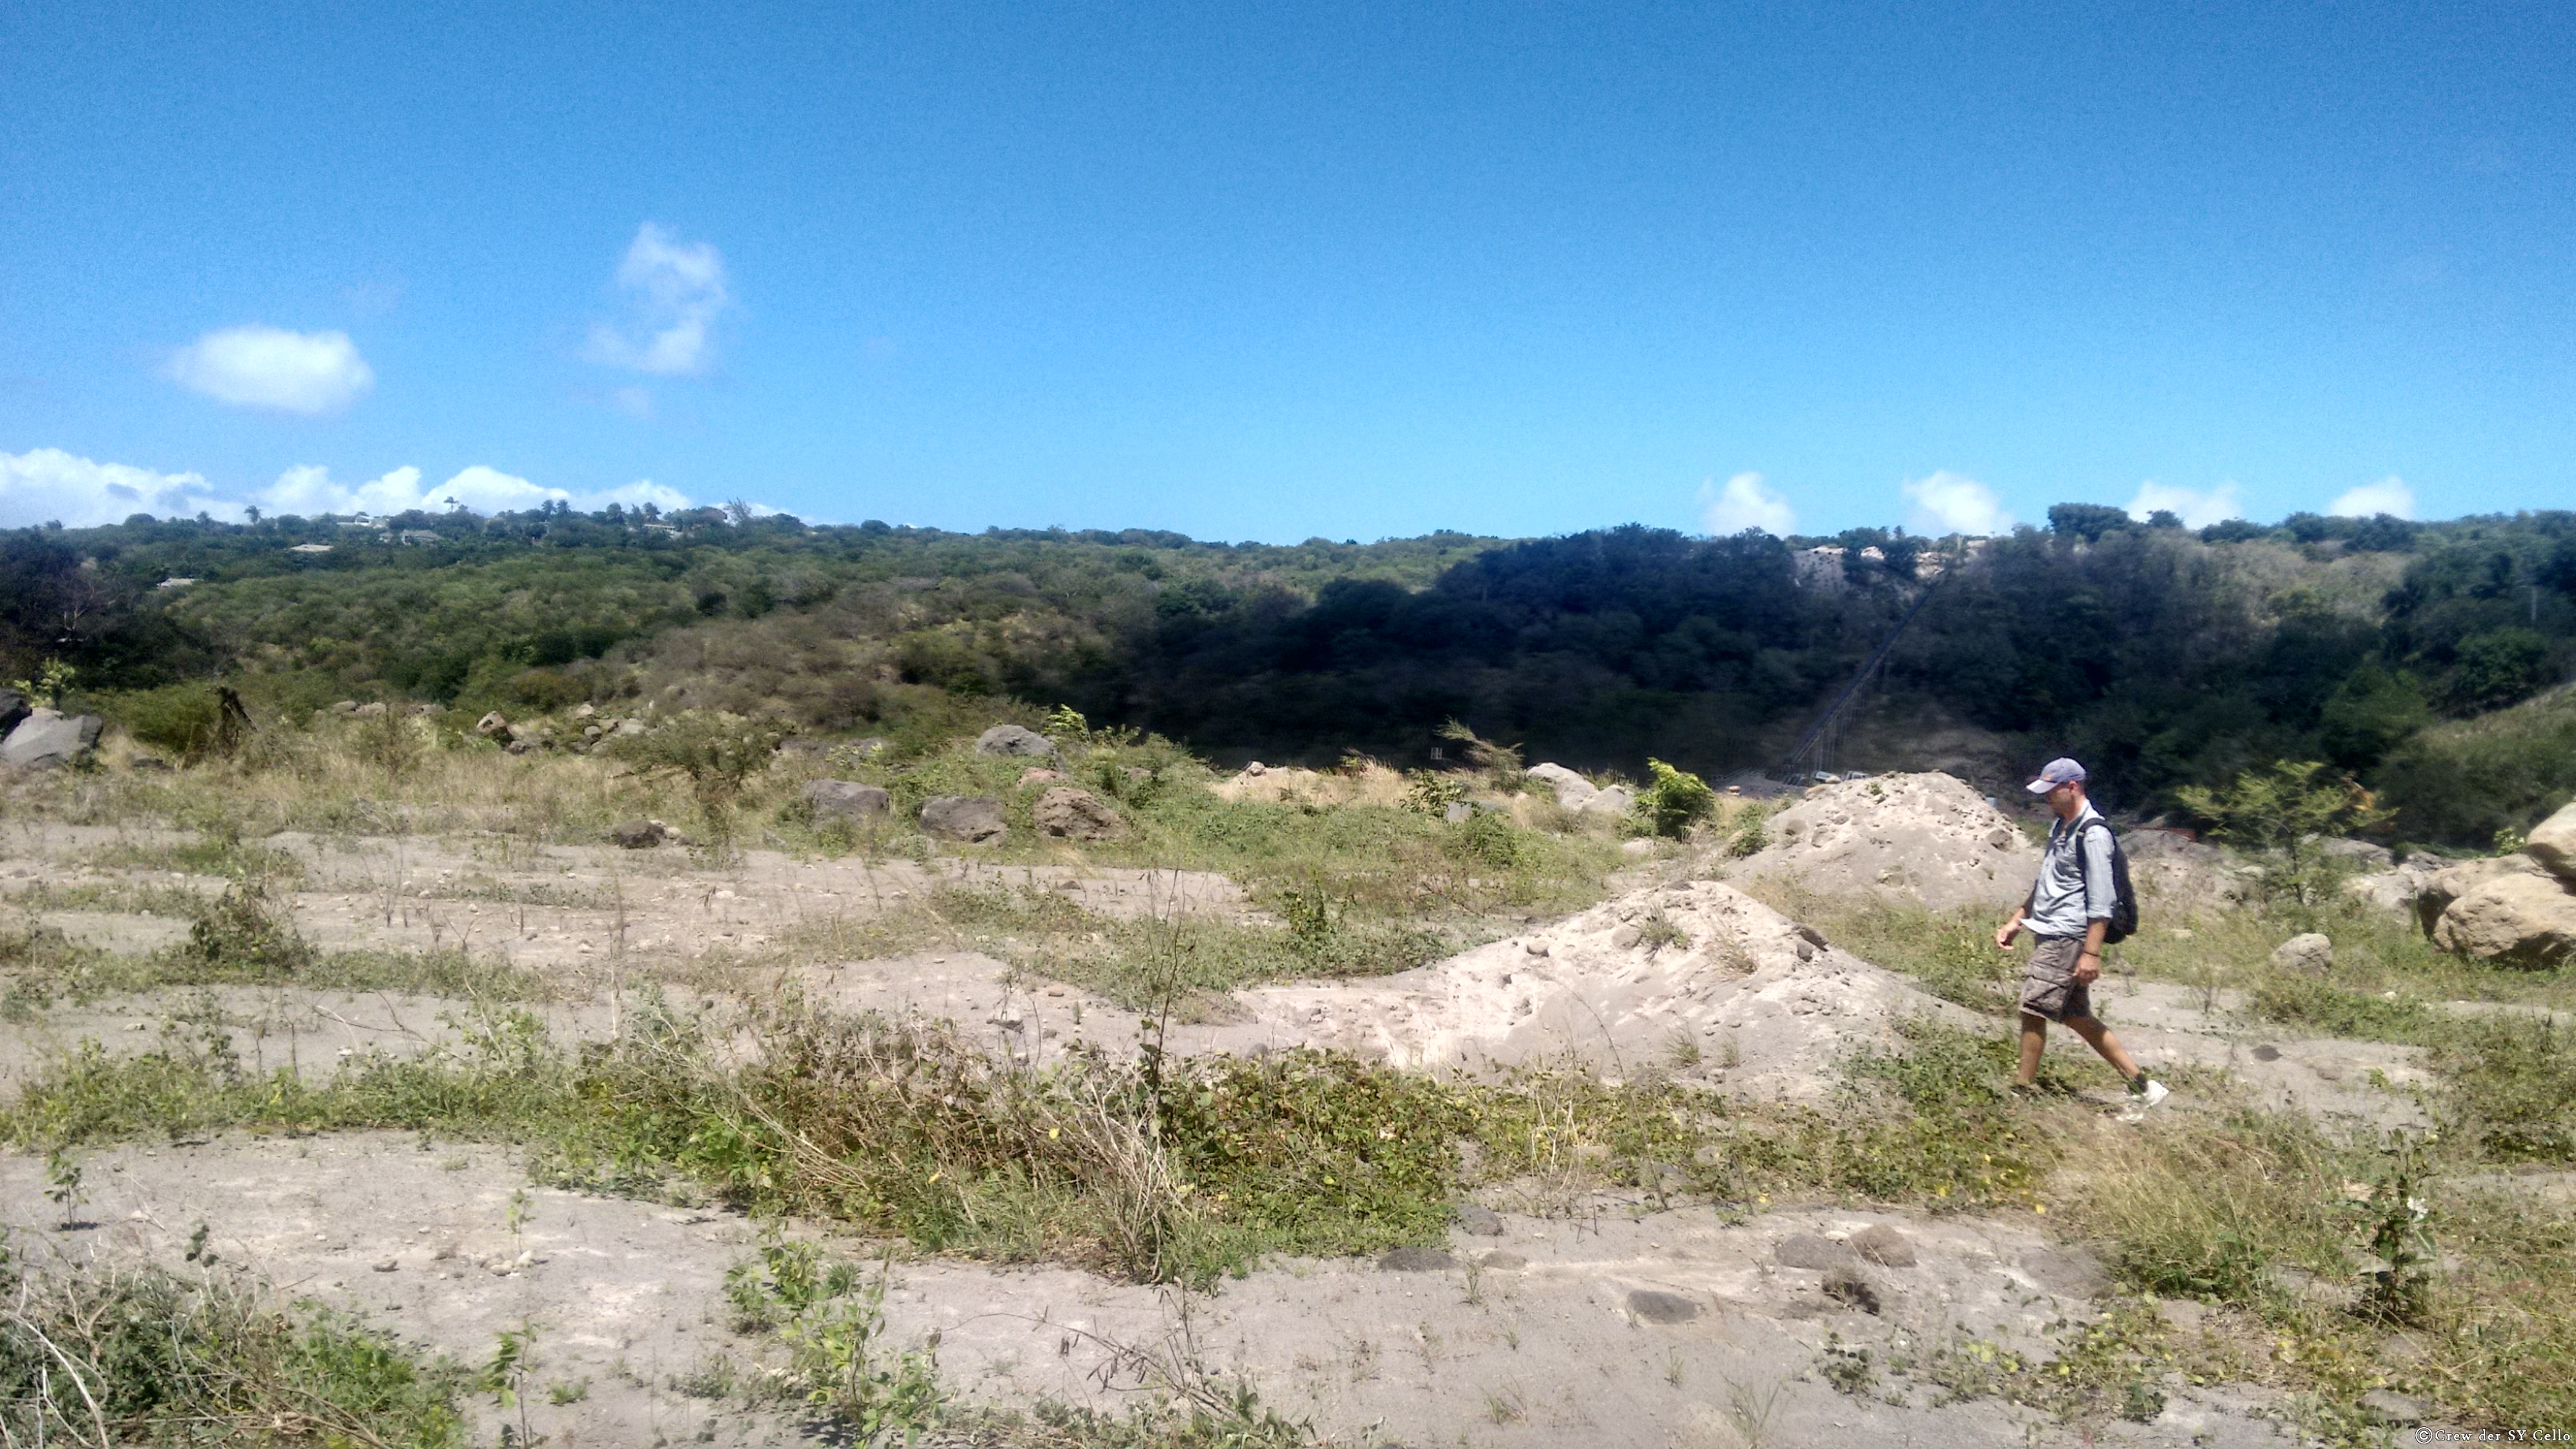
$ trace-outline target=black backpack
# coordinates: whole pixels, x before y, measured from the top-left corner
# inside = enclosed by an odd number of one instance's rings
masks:
[[[2113,907],[2103,938],[2104,944],[2117,943],[2133,935],[2139,925],[2139,909],[2131,881],[2128,861],[2116,831],[2106,821],[2096,817],[2085,828],[2098,827],[2105,831],[2110,841],[2114,891]],[[2080,875],[2085,870],[2086,856],[2080,845],[2075,853]]]

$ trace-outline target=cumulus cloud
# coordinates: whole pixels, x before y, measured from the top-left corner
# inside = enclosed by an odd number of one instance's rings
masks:
[[[1793,532],[1796,521],[1794,509],[1782,495],[1768,487],[1760,473],[1746,472],[1734,475],[1721,487],[1712,479],[1702,484],[1698,496],[1703,529],[1712,535],[1727,536],[1753,528],[1778,536]]]
[[[1978,481],[1942,469],[1922,479],[1903,482],[1901,492],[1911,505],[1909,526],[1922,533],[1938,536],[1953,534],[1980,536],[2002,533],[2012,527],[2013,520],[2003,510],[1994,491]]]
[[[594,325],[584,354],[589,360],[662,377],[702,374],[713,362],[713,323],[731,300],[721,254],[711,243],[683,243],[656,223],[644,222],[618,268],[616,282],[629,312],[622,323]]]
[[[632,509],[648,502],[666,510],[690,508],[691,500],[677,490],[645,479],[600,492],[580,493],[549,487],[480,464],[459,471],[444,483],[424,488],[420,469],[405,466],[360,484],[334,482],[325,467],[309,466],[289,469],[255,499],[268,511],[283,514],[394,514],[416,509],[439,511],[459,506],[478,513],[531,510],[559,500],[582,512],[594,512],[615,501]]]
[[[229,405],[311,415],[338,412],[372,388],[375,376],[347,334],[340,332],[300,333],[261,324],[212,331],[169,355],[163,374],[179,385]]]
[[[2413,490],[2398,476],[2392,475],[2380,481],[2355,487],[2338,496],[2326,509],[2329,516],[2352,517],[2368,517],[2383,513],[2404,519],[2414,519],[2417,504]]]
[[[2187,527],[2196,529],[2244,515],[2237,485],[2231,481],[2206,492],[2148,481],[2143,483],[2126,510],[2132,518],[2144,522],[2156,511],[2169,511],[2179,516]]]
[[[203,511],[227,518],[238,516],[238,505],[214,497],[206,479],[194,472],[170,474],[128,465],[98,462],[57,449],[43,448],[16,455],[0,453],[0,527],[23,527],[56,520],[72,528],[119,522],[136,513],[183,517]]]

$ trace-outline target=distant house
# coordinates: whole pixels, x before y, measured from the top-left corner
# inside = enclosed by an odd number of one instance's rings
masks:
[[[192,577],[169,577],[158,583],[157,588],[165,590],[185,587],[192,585],[199,580]]]
[[[398,537],[400,543],[406,545],[432,545],[440,542],[440,535],[428,530],[407,529],[399,532]]]
[[[300,554],[322,554],[331,552],[333,546],[328,544],[312,543],[294,545],[287,551]]]

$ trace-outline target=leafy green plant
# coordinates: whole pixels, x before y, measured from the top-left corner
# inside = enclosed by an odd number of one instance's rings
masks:
[[[185,952],[204,970],[207,979],[258,980],[293,980],[310,968],[318,953],[297,931],[263,877],[241,877],[229,882],[221,895],[201,911],[191,926]]]
[[[1638,795],[1636,810],[1655,835],[1678,838],[1688,833],[1691,826],[1716,811],[1717,795],[1701,777],[1650,757],[1648,764],[1652,779]]]
[[[2322,762],[2282,760],[2265,770],[2244,772],[2222,790],[2186,786],[2176,792],[2181,805],[2211,826],[2212,835],[2229,843],[2271,855],[2281,863],[2267,869],[2263,878],[2265,895],[2273,904],[2312,908],[2329,901],[2345,873],[2321,848],[2326,840],[2376,829],[2392,819],[2391,812],[2377,808],[2369,793],[2347,776],[2330,775]]]

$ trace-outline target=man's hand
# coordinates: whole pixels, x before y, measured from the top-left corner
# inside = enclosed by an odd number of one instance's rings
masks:
[[[2073,981],[2080,984],[2089,984],[2100,977],[2100,963],[2098,953],[2087,951],[2080,955],[2070,974]]]
[[[2021,930],[2020,919],[2017,915],[1999,926],[1994,937],[1997,948],[2001,951],[2009,951]]]

